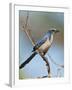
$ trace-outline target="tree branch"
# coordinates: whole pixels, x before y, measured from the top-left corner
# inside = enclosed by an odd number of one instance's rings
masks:
[[[31,42],[33,46],[35,46],[35,42],[32,38],[31,33],[32,32],[28,31],[27,27],[29,15],[29,11],[27,14],[27,16],[25,26],[26,27],[23,27],[26,34]],[[37,50],[37,52],[42,58],[45,62],[47,67],[48,77],[50,78],[51,77],[50,72],[50,66],[48,61],[46,57],[41,54],[43,53],[40,53],[40,50]]]
[[[49,54],[48,52],[48,55],[50,59],[52,62],[53,63],[58,66],[62,68],[64,68],[64,65],[59,64],[54,61]]]
[[[49,79],[51,77],[50,66],[50,65],[47,58],[45,56],[41,56],[45,62],[47,67],[48,75]]]

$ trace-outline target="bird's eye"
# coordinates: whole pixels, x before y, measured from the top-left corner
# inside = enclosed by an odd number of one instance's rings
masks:
[[[51,30],[54,32],[55,32],[55,30]]]

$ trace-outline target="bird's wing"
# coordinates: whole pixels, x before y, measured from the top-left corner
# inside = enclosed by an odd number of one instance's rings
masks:
[[[33,47],[33,51],[37,50],[40,46],[46,42],[47,38],[43,38],[42,40],[38,41],[36,45]]]

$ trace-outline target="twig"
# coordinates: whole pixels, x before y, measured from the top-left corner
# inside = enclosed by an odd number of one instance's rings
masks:
[[[25,32],[29,39],[32,43],[33,47],[35,44],[35,43],[31,38],[29,34],[30,34],[30,30],[28,31],[27,27],[29,15],[29,12],[27,12],[27,16],[26,20],[25,27],[23,26]]]
[[[27,16],[25,25],[24,29],[26,30],[28,24],[29,12],[27,12]]]
[[[61,77],[60,71],[62,70],[59,68],[57,70],[57,77]]]
[[[25,27],[23,27],[26,34],[31,42],[33,46],[35,46],[35,42],[32,38],[29,33],[31,32],[28,32],[27,27],[28,20],[29,16],[29,13],[27,13],[27,15]],[[37,52],[42,58],[45,62],[47,67],[48,75],[49,79],[51,77],[50,72],[50,66],[48,61],[47,58],[42,55],[42,53],[40,53],[40,50],[37,50]]]
[[[48,55],[51,61],[56,65],[62,68],[64,68],[64,65],[59,64],[55,62],[49,54],[48,52]]]
[[[44,76],[42,77],[36,77],[39,78],[47,78],[49,76]]]

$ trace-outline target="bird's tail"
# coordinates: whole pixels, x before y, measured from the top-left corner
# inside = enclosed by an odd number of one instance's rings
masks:
[[[21,69],[32,60],[32,59],[37,53],[38,52],[34,52],[28,59],[19,66],[19,69]]]

